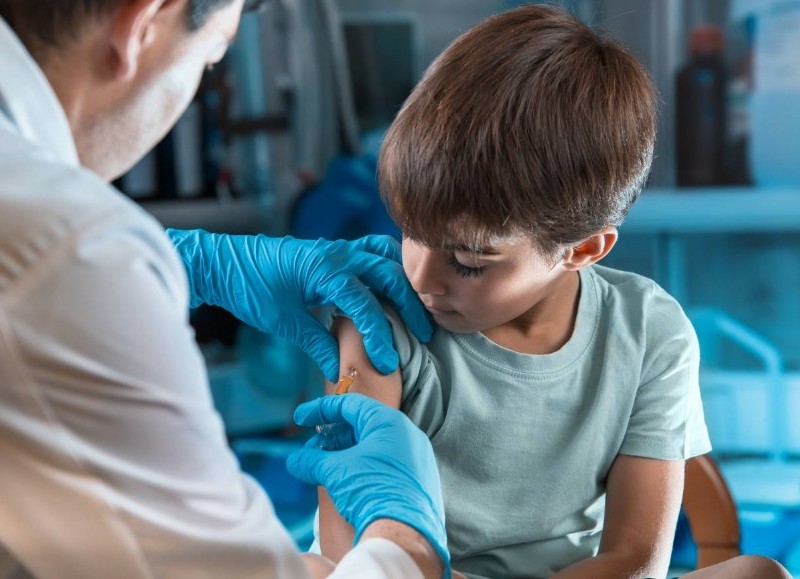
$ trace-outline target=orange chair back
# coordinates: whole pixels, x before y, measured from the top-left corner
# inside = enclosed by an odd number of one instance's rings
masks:
[[[741,537],[739,521],[736,506],[725,481],[717,465],[710,456],[704,455],[687,460],[683,502],[683,508],[689,523],[691,533],[698,549],[698,569],[713,565],[734,557],[741,553],[740,547]]]

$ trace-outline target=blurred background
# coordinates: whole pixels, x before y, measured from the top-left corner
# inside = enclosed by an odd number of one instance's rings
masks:
[[[736,501],[742,525],[742,551],[776,557],[800,578],[800,428],[793,410],[800,407],[800,56],[800,0],[578,0],[558,2],[587,22],[620,37],[647,66],[661,94],[661,116],[655,162],[648,187],[621,230],[620,243],[604,264],[641,273],[655,279],[681,302],[697,328],[703,352],[701,385],[714,451]],[[304,238],[354,238],[369,233],[398,234],[382,207],[375,183],[375,162],[382,134],[428,64],[456,36],[490,15],[524,3],[505,0],[276,0],[266,9],[244,17],[239,38],[224,61],[208,73],[191,107],[165,141],[115,184],[168,226],[236,233],[290,234]],[[302,547],[309,543],[316,493],[284,473],[283,458],[303,440],[291,426],[290,415],[297,403],[321,394],[322,378],[303,355],[288,345],[251,329],[212,307],[193,311],[192,320],[209,366],[214,396],[242,465],[266,486],[280,514]],[[687,527],[679,526],[673,559],[676,567],[692,567],[694,555]]]

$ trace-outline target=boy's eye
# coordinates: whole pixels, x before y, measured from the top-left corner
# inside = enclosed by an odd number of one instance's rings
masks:
[[[466,278],[482,276],[484,272],[481,266],[473,267],[467,266],[457,260],[454,254],[450,254],[448,259],[449,265],[451,265],[459,276]]]

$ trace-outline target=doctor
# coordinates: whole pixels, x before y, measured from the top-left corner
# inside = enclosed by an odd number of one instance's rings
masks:
[[[190,102],[204,68],[221,59],[236,32],[244,0],[0,0],[0,457],[0,575],[6,577],[73,578],[210,577],[438,577],[450,575],[438,474],[428,440],[403,415],[357,395],[321,399],[299,407],[294,418],[304,426],[340,421],[352,423],[357,444],[333,453],[307,448],[289,457],[289,470],[309,482],[325,486],[342,514],[356,529],[358,544],[336,569],[325,560],[301,556],[258,485],[240,473],[210,399],[206,371],[187,319],[188,299],[224,306],[246,321],[294,340],[319,361],[329,378],[339,373],[332,341],[305,311],[306,306],[330,301],[351,314],[365,334],[375,366],[388,372],[397,365],[387,325],[366,285],[390,298],[423,340],[431,333],[420,307],[403,284],[394,246],[378,238],[347,244],[171,232],[181,256],[154,220],[108,185],[163,136]]]

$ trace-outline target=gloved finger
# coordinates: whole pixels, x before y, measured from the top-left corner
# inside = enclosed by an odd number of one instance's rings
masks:
[[[382,307],[370,290],[359,280],[351,275],[339,274],[333,278],[326,281],[322,291],[322,295],[327,295],[329,301],[338,307],[345,315],[351,319],[361,335],[363,336],[365,349],[370,360],[378,371],[387,375],[397,370],[399,363],[399,357],[393,346],[393,339],[390,326]]]
[[[380,296],[389,300],[393,305],[407,326],[422,343],[429,342],[434,332],[426,311],[418,296],[406,278],[400,266],[390,262],[376,263],[375,265],[361,275],[361,280]]]
[[[174,244],[176,244],[183,240],[192,235],[192,231],[172,228],[167,228],[165,231],[166,234],[172,242]]]
[[[358,441],[372,427],[379,426],[374,418],[382,416],[385,418],[384,423],[390,421],[394,414],[402,414],[367,396],[355,394],[335,395],[326,396],[302,404],[295,409],[294,416],[295,423],[301,426],[309,427],[328,424],[346,422],[355,428],[355,440]]]
[[[287,459],[286,464],[288,472],[297,478],[313,485],[321,485],[325,479],[326,465],[326,459],[330,460],[332,454],[323,450],[304,448],[292,452]]]
[[[311,358],[318,366],[326,378],[330,381],[336,383],[339,375],[339,349],[337,341],[323,325],[309,312],[301,310],[300,312],[295,312],[291,331],[286,331],[281,337],[291,340]]]
[[[293,417],[295,423],[300,426],[311,427],[345,421],[342,415],[341,406],[346,396],[329,395],[301,404],[295,409]]]
[[[402,260],[402,253],[400,243],[392,237],[385,235],[376,235],[372,234],[347,243],[350,249],[369,253],[379,256],[387,258],[399,264]]]
[[[204,303],[203,285],[200,281],[206,276],[203,265],[205,260],[197,258],[203,254],[202,237],[209,234],[202,230],[182,230],[169,228],[165,231],[183,263],[187,276],[189,295],[189,308],[194,308]]]
[[[433,335],[433,328],[426,311],[404,274],[401,263],[400,243],[388,236],[372,235],[350,242],[369,252],[350,262],[350,272],[356,276],[375,293],[391,302],[413,334],[423,343],[428,342]],[[398,258],[390,261],[376,257],[372,254],[380,255],[381,244],[385,244],[387,248],[395,248]],[[367,343],[370,333],[362,330],[368,355],[371,351],[372,345]],[[381,336],[377,335],[375,348],[382,348]],[[380,356],[379,350],[374,350],[374,356]],[[385,374],[396,368],[388,371],[379,369]]]

